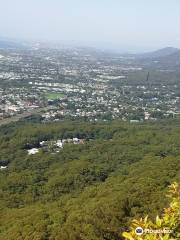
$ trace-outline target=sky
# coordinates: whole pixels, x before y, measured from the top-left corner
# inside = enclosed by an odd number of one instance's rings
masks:
[[[29,40],[48,41],[56,41],[56,42],[108,49],[123,51],[145,51],[170,46],[180,48],[180,0],[0,0],[0,37]]]

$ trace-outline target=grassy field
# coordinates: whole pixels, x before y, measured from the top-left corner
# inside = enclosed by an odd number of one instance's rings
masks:
[[[46,97],[51,100],[55,100],[59,98],[64,97],[64,94],[62,93],[46,93]]]

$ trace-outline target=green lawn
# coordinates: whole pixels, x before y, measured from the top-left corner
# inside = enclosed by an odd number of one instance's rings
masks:
[[[46,93],[46,97],[51,100],[55,100],[59,98],[64,97],[64,94],[62,93]]]

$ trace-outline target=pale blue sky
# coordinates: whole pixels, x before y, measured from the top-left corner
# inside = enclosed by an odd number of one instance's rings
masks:
[[[70,43],[76,43],[80,45],[94,46],[112,49],[118,49],[123,51],[134,50],[149,50],[167,46],[180,47],[180,0],[0,0],[0,36],[18,38],[40,40],[53,40]]]

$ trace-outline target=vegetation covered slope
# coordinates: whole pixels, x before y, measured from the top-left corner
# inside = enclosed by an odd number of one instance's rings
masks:
[[[180,121],[163,121],[158,123],[130,124],[116,121],[106,123],[68,122],[45,124],[33,123],[24,123],[0,127],[0,165],[7,165],[8,169],[0,170],[0,240],[114,240],[121,239],[120,233],[127,229],[132,219],[148,215],[154,218],[167,204],[167,200],[164,196],[168,186],[174,181],[179,182],[180,137]],[[35,147],[43,140],[65,139],[77,137],[85,140],[84,144],[75,145],[67,144],[59,153],[48,150],[42,150],[34,155],[27,155],[27,144]]]

